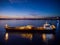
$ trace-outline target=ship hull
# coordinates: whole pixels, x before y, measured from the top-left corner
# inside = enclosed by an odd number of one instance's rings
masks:
[[[6,32],[23,32],[34,33],[38,32],[39,33],[55,33],[55,29],[51,30],[44,30],[32,29],[28,30],[30,29],[22,29],[24,30],[19,29],[9,28],[5,28],[6,30]]]

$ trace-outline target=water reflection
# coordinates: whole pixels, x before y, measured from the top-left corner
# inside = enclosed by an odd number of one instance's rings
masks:
[[[42,38],[44,42],[48,42],[50,40],[54,40],[55,39],[55,35],[53,34],[42,34]]]
[[[32,40],[33,36],[33,34],[29,33],[5,33],[5,37],[4,38],[6,41],[10,38],[12,37],[12,38],[19,37]],[[13,36],[14,36],[15,37],[13,37]]]
[[[5,39],[7,42],[8,38],[8,33],[6,33],[5,35]]]
[[[59,20],[57,20],[56,32],[60,31],[59,30]]]
[[[43,34],[40,34],[39,33],[37,34],[36,32],[35,34],[32,33],[9,33],[9,34],[7,33],[5,34],[5,40],[8,40],[8,38],[12,35],[12,37],[15,35],[15,36],[18,35],[18,37],[22,37],[23,38],[29,39],[32,40],[32,38],[35,38],[33,37],[34,35],[38,35],[38,37],[41,36],[43,41],[47,41],[48,40],[54,39],[55,35],[54,34],[45,34],[44,32]],[[9,34],[11,34],[9,35]]]
[[[42,37],[43,41],[46,41],[46,34],[42,34]]]
[[[45,33],[41,34],[40,33],[6,33],[4,38],[5,38],[5,41],[8,41],[6,42],[7,43],[9,42],[10,43],[14,42],[15,43],[15,42],[20,44],[20,41],[21,43],[28,42],[33,44],[41,44],[42,43],[44,45],[52,44],[55,39],[55,34],[45,34]],[[21,42],[22,41],[22,42]]]
[[[23,38],[26,38],[32,40],[33,35],[30,33],[31,34],[25,33],[27,34],[21,34],[19,35]]]

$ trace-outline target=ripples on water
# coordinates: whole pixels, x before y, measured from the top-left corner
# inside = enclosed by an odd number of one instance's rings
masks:
[[[58,44],[60,41],[60,34],[59,32],[60,28],[59,30],[60,24],[59,26],[60,22],[56,20],[1,20],[0,21],[0,44],[3,45],[58,45]],[[13,33],[9,32],[11,33],[6,32],[6,30],[4,28],[5,24],[8,24],[10,26],[18,26],[31,25],[38,27],[38,26],[42,26],[46,21],[48,21],[48,23],[53,24],[57,27],[56,29],[56,33],[54,34],[49,34],[41,33],[43,34],[37,33],[23,33],[15,32]]]

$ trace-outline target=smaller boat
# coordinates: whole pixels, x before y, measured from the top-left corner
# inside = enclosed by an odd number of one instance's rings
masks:
[[[47,33],[55,31],[56,27],[53,25],[51,25],[46,22],[43,26],[37,27],[35,27],[31,25],[21,26],[15,27],[11,27],[6,24],[5,27],[6,31],[10,31],[9,32],[11,31],[16,32],[14,31],[25,32],[46,32]]]

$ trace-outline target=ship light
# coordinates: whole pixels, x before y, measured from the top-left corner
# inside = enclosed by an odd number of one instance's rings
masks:
[[[41,30],[45,29],[42,27],[37,27],[37,29]]]
[[[51,25],[51,28],[53,29],[57,28],[53,25]]]
[[[27,25],[26,28],[28,29],[32,29],[32,26],[31,25]]]
[[[24,25],[23,27],[18,28],[20,29],[25,29]]]

